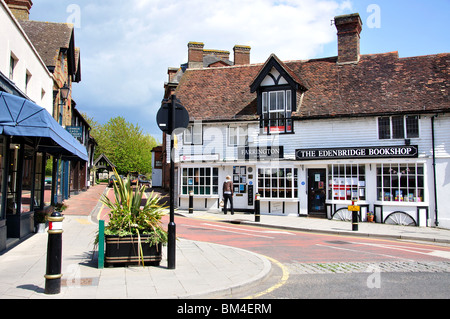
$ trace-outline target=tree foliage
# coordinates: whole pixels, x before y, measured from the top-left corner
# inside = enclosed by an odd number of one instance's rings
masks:
[[[138,172],[142,174],[147,174],[151,173],[151,150],[159,144],[153,136],[143,133],[142,129],[137,125],[128,122],[122,117],[111,118],[107,123],[103,125],[99,124],[91,118],[84,115],[91,127],[91,134],[95,139],[98,144],[95,153],[95,159],[103,153],[106,155],[116,167],[119,174],[126,174],[130,172]]]

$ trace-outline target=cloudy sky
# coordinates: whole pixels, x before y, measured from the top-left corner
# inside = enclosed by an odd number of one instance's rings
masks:
[[[81,48],[82,82],[73,85],[73,90],[77,108],[101,123],[107,122],[111,117],[122,116],[129,122],[137,124],[147,133],[151,134],[161,141],[161,135],[155,120],[163,95],[163,87],[167,77],[167,67],[177,67],[187,61],[187,42],[192,41],[203,42],[206,49],[229,50],[231,59],[234,44],[251,45],[251,63],[263,63],[272,52],[283,60],[292,60],[325,57],[337,55],[336,28],[329,22],[337,15],[359,12],[364,24],[361,39],[361,53],[365,54],[398,51],[402,57],[450,52],[450,37],[447,25],[450,0],[413,0],[409,1],[373,0],[126,0],[34,0],[30,20],[74,23],[76,46]]]

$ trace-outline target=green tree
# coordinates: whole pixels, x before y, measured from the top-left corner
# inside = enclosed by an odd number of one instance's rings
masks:
[[[91,126],[91,134],[96,140],[98,144],[95,154],[96,158],[103,153],[114,163],[119,174],[126,174],[130,172],[138,172],[147,175],[151,173],[151,150],[159,144],[153,136],[143,133],[142,129],[137,125],[128,122],[122,117],[111,118],[106,124],[100,125],[88,116],[84,116]]]

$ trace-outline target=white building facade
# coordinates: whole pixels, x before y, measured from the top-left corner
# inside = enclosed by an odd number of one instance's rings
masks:
[[[348,208],[354,202],[361,207],[360,220],[367,221],[369,211],[375,215],[375,222],[406,225],[450,228],[450,145],[450,126],[448,85],[449,65],[448,54],[400,59],[396,53],[359,56],[359,34],[361,30],[359,14],[345,16],[336,17],[339,45],[348,47],[337,57],[313,60],[281,62],[274,54],[264,63],[204,69],[187,69],[180,80],[174,94],[190,113],[191,124],[186,131],[177,133],[177,147],[172,153],[176,166],[176,195],[179,208],[188,209],[190,191],[194,193],[194,210],[220,210],[219,202],[222,198],[222,186],[226,176],[231,176],[234,186],[234,209],[253,213],[256,193],[260,195],[262,214],[308,216],[342,219],[352,218]],[[356,43],[342,39],[350,34]],[[169,140],[167,136],[166,151],[170,155]],[[340,35],[343,24],[347,31]]]
[[[23,97],[27,97],[35,103],[44,108],[52,115],[53,113],[53,77],[49,71],[24,31],[4,1],[0,0],[0,30],[0,44],[0,71],[3,75],[2,80],[2,90],[8,93],[14,93],[10,86],[22,93]]]

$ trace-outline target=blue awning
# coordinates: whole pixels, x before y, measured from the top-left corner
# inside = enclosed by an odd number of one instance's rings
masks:
[[[32,137],[38,138],[38,148],[49,153],[58,154],[70,158],[76,157],[84,161],[88,161],[87,149],[67,131],[57,123],[45,109],[26,99],[9,94],[4,92],[0,92],[0,134],[13,136]]]

